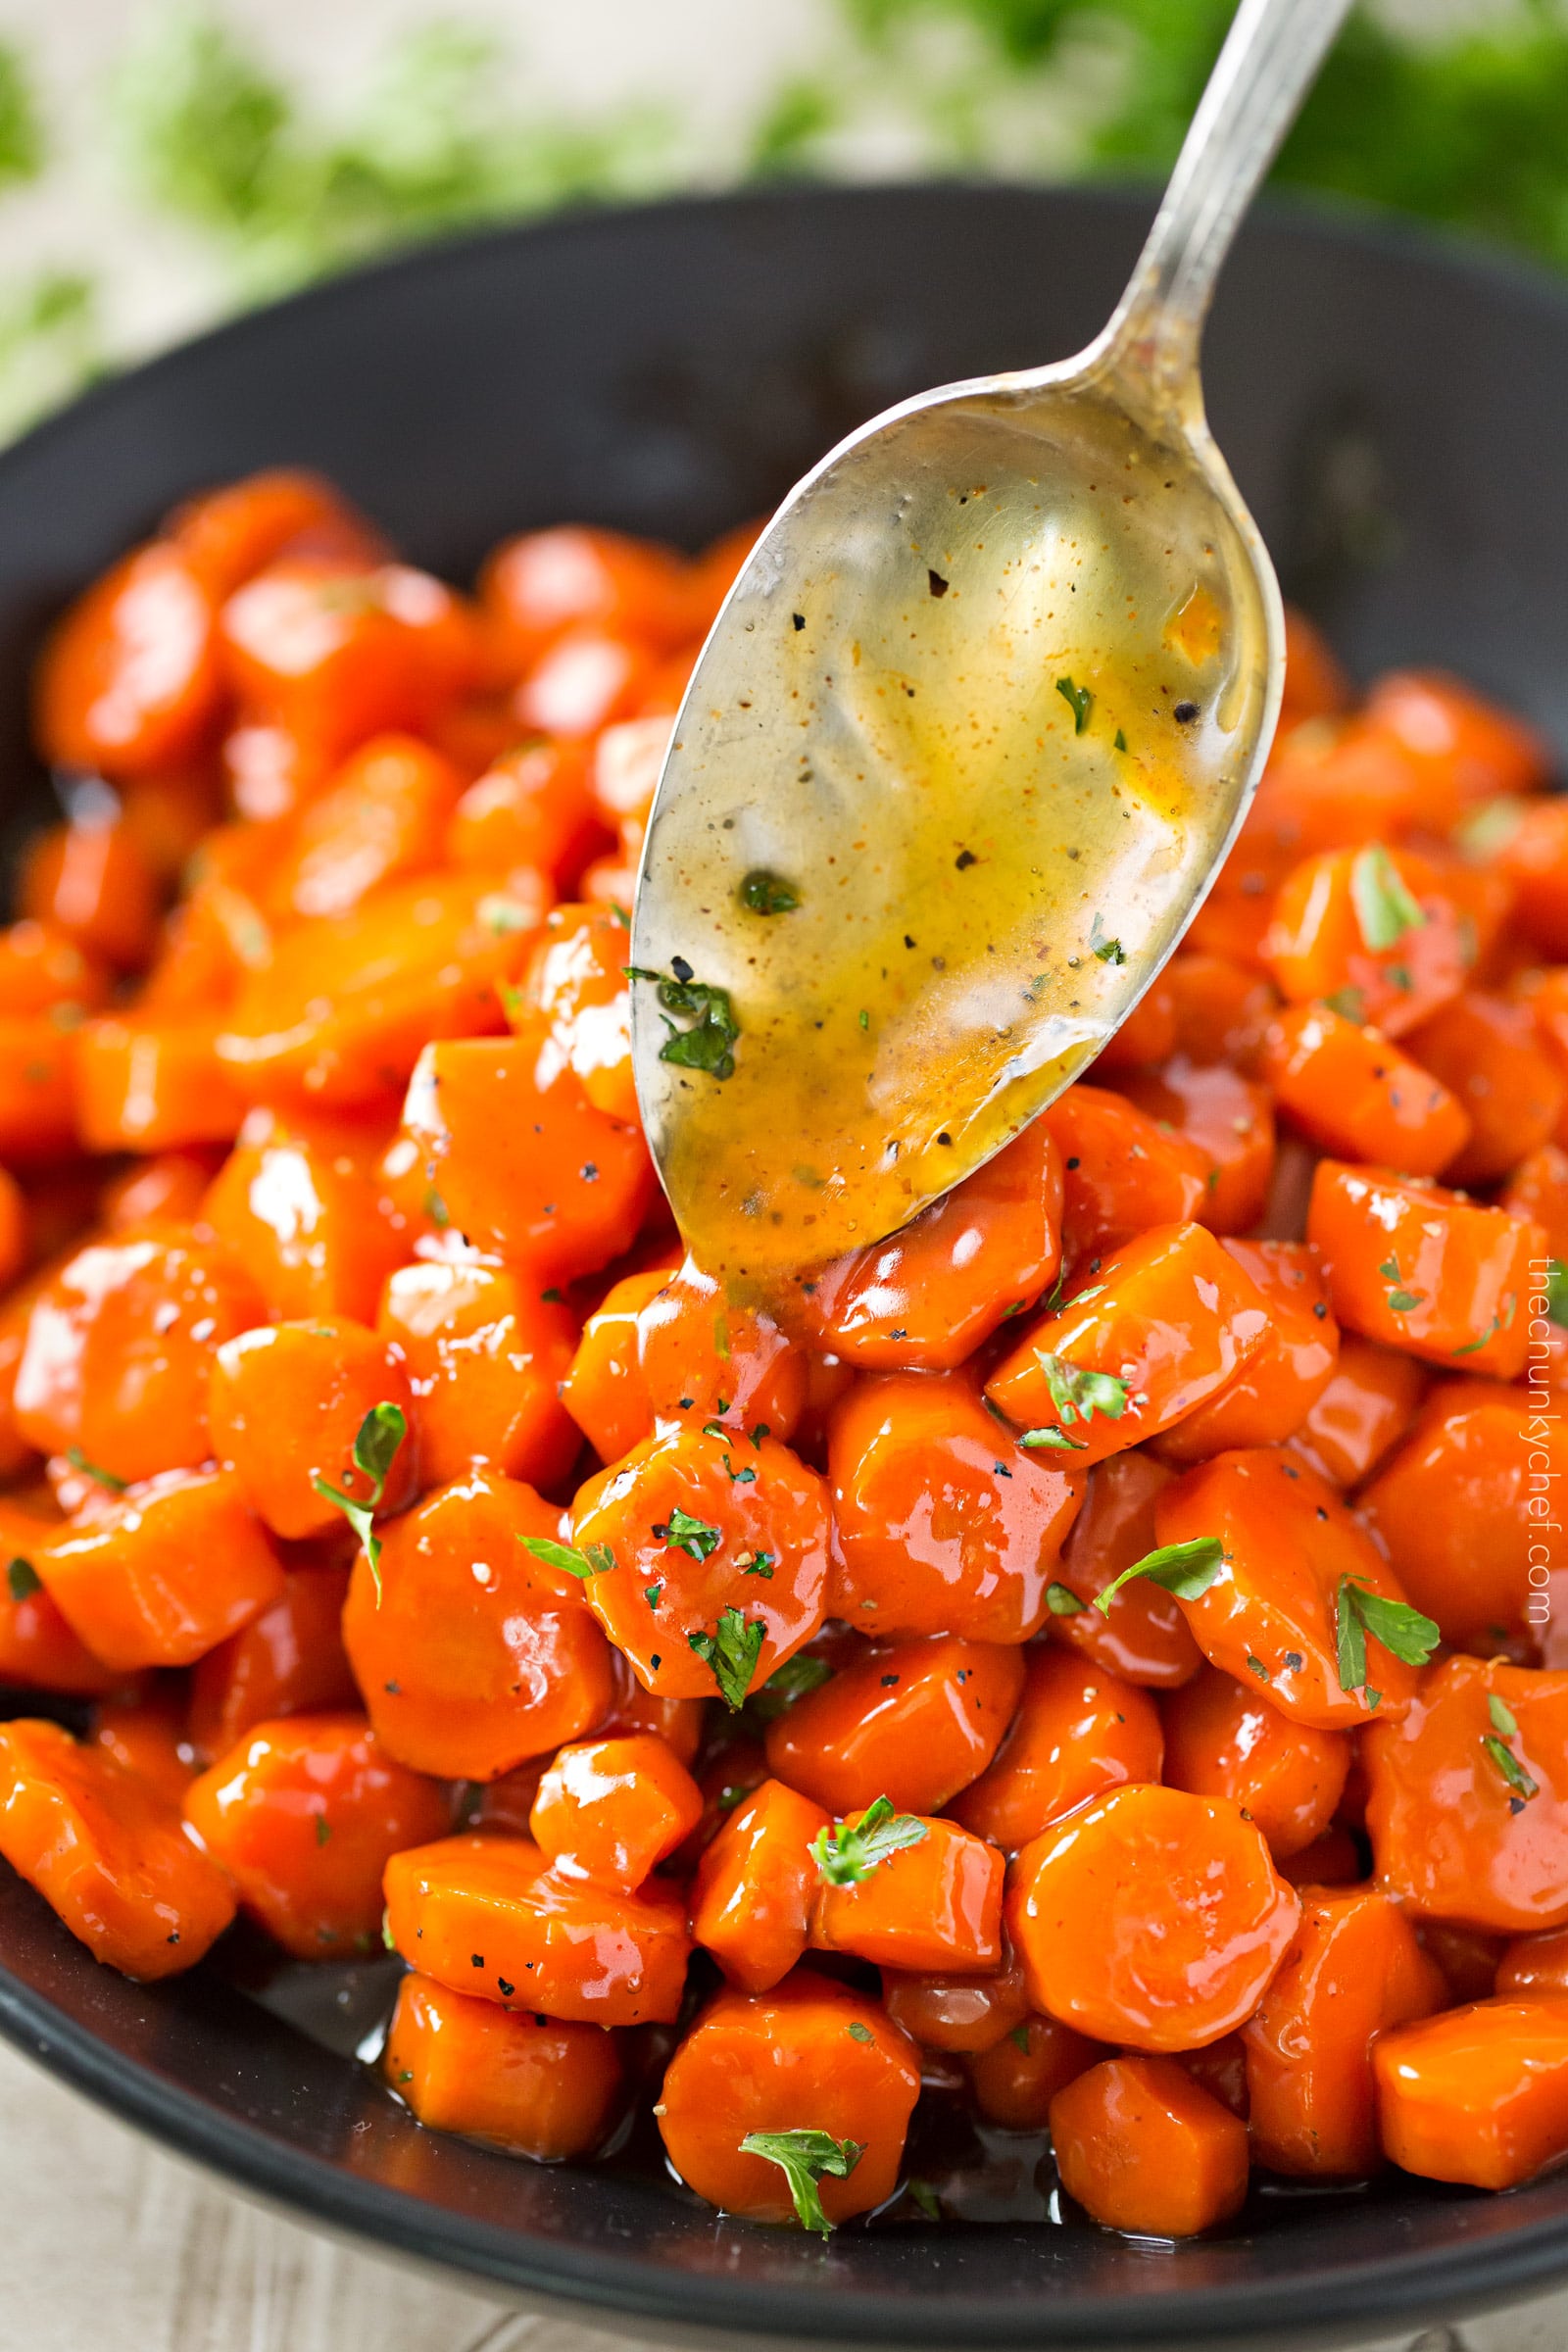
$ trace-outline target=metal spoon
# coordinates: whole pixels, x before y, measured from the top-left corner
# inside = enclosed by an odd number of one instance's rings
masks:
[[[1270,744],[1281,696],[1282,613],[1273,568],[1204,421],[1199,367],[1200,323],[1235,230],[1347,10],[1349,0],[1242,0],[1130,286],[1103,334],[1073,362],[951,385],[898,405],[841,443],[790,495],[751,555],[707,642],[676,723],[647,834],[632,935],[634,1057],[641,1116],[685,1237],[710,1271],[775,1285],[786,1275],[887,1235],[989,1157],[1064,1088],[1131,1010],[1173,951],[1238,829]]]

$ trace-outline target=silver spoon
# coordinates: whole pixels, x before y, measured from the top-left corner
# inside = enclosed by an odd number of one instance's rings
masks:
[[[633,926],[633,1047],[641,1116],[686,1239],[710,1271],[763,1284],[887,1235],[989,1157],[1064,1088],[1131,1010],[1175,948],[1238,829],[1269,747],[1280,702],[1283,622],[1274,570],[1204,420],[1199,364],[1200,324],[1237,226],[1344,17],[1349,0],[1242,0],[1127,292],[1103,333],[1075,361],[950,385],[896,406],[840,444],[789,496],[754,551],[713,626],[679,714],[648,828]]]

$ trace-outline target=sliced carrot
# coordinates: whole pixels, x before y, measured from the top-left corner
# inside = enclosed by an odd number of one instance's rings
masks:
[[[264,1109],[253,1112],[203,1204],[202,1220],[222,1238],[254,1282],[270,1320],[283,1322],[310,1317],[351,1316],[363,1324],[372,1322],[383,1284],[407,1253],[408,1246],[370,1166],[376,1129],[359,1129],[355,1124],[284,1118]]]
[[[1333,1377],[1341,1344],[1314,1250],[1302,1244],[1226,1239],[1224,1249],[1256,1287],[1270,1313],[1263,1340],[1223,1390],[1155,1440],[1155,1449],[1162,1460],[1185,1465],[1230,1447],[1277,1444],[1295,1435]]]
[[[1040,2132],[1048,2129],[1051,2104],[1056,2093],[1103,2057],[1103,2045],[1048,2017],[1030,2014],[1006,2030],[998,2040],[966,2058],[965,2069],[977,2109],[990,2122],[1015,2131]]]
[[[1373,1023],[1389,1036],[1398,1037],[1460,992],[1468,966],[1465,935],[1456,906],[1435,887],[1431,870],[1409,851],[1393,852],[1374,843],[1358,851],[1336,850],[1302,861],[1281,884],[1260,952],[1278,987],[1293,1004],[1324,998],[1352,1021]]]
[[[820,1688],[808,1692],[768,1725],[765,1743],[770,1768],[778,1778],[824,1806],[864,1807],[885,1793],[900,1811],[935,1814],[986,1769],[1002,1740],[1025,1685],[1024,1661],[1017,1649],[948,1636],[868,1645]]]
[[[1060,1154],[1064,1181],[1061,1232],[1062,1253],[1071,1267],[1095,1251],[1107,1252],[1150,1225],[1197,1219],[1208,1197],[1208,1161],[1197,1144],[1161,1126],[1122,1096],[1081,1082],[1067,1090],[1042,1116],[1041,1124]]]
[[[608,841],[607,831],[588,792],[589,753],[583,744],[536,739],[506,750],[464,793],[453,812],[445,836],[446,860],[458,868],[503,876],[520,865],[547,874],[559,892],[569,893],[586,865]]]
[[[723,1427],[737,1439],[760,1426],[781,1440],[791,1438],[806,1403],[807,1359],[766,1309],[738,1303],[726,1297],[724,1285],[706,1274],[688,1255],[643,1307],[638,1316],[638,1352],[642,1378],[657,1423]]]
[[[1128,1098],[1163,1128],[1167,1126],[1201,1152],[1205,1160],[1205,1196],[1197,1212],[1198,1220],[1218,1234],[1246,1233],[1257,1223],[1267,1204],[1275,1155],[1275,1129],[1270,1092],[1225,1063],[1194,1063],[1178,1055],[1156,1069],[1128,1076],[1121,1084]]]
[[[974,2056],[989,2051],[1006,2036],[1013,2035],[1015,2049],[1029,2015],[1029,2003],[1021,1968],[1009,1951],[997,1973],[912,1973],[883,1970],[883,1993],[890,2017],[924,2048]]]
[[[1061,2184],[1096,2220],[1109,2227],[1149,2237],[1191,2237],[1230,2218],[1246,2199],[1249,2160],[1247,2128],[1170,2058],[1133,2056],[1107,2059],[1079,2075],[1050,2101],[1050,2126]]]
[[[388,1280],[377,1321],[406,1365],[423,1478],[430,1484],[445,1484],[477,1463],[532,1485],[552,1488],[569,1472],[580,1447],[580,1435],[564,1408],[559,1392],[572,1357],[576,1319],[560,1300],[545,1298],[538,1282],[520,1271],[483,1263],[434,1261],[402,1266]]]
[[[1516,2186],[1568,2154],[1568,2005],[1556,2000],[1492,2000],[1422,2021],[1380,2036],[1373,2053],[1383,2145],[1394,2162],[1416,2175],[1494,2189]]]
[[[57,623],[41,658],[35,685],[34,729],[45,759],[65,766],[125,777],[175,763],[199,748],[219,717],[220,683],[216,648],[216,599],[184,551],[155,541],[127,556],[99,578]]]
[[[962,1825],[1012,1852],[1080,1805],[1124,1783],[1158,1781],[1164,1747],[1158,1711],[1149,1693],[1064,1650],[1038,1647],[1032,1650],[1017,1711],[993,1764],[958,1794],[950,1810]]]
[[[562,1877],[587,1880],[618,1891],[631,1892],[683,1842],[701,1816],[704,1799],[690,1774],[659,1738],[644,1734],[561,1745],[545,1773],[529,1818],[533,1838]]]
[[[1347,1735],[1290,1721],[1258,1694],[1256,1683],[1248,1688],[1213,1668],[1206,1668],[1195,1680],[1167,1697],[1162,1710],[1165,1738],[1164,1779],[1168,1786],[1234,1801],[1261,1831],[1276,1862],[1307,1848],[1328,1830],[1343,1792],[1352,1754]]]
[[[284,1591],[280,1566],[231,1471],[204,1469],[171,1471],[103,1497],[34,1549],[33,1563],[51,1597],[78,1636],[105,1664],[122,1671],[190,1664],[275,1602]]]
[[[640,1311],[663,1289],[668,1273],[661,1268],[627,1276],[613,1286],[583,1327],[575,1354],[559,1390],[563,1405],[605,1464],[613,1464],[653,1433],[653,1409],[643,1375],[638,1343]]]
[[[1467,1109],[1440,1079],[1375,1029],[1358,1023],[1321,1003],[1286,1006],[1270,1025],[1265,1046],[1265,1066],[1281,1111],[1310,1141],[1327,1152],[1402,1169],[1410,1175],[1435,1175],[1450,1162],[1466,1144],[1472,1128]]]
[[[591,2155],[612,2129],[623,2094],[623,2069],[613,2038],[597,2026],[548,2020],[505,2010],[412,1973],[402,1980],[382,2060],[384,2078],[426,2127],[456,2132],[538,2161],[580,2159]]]
[[[189,1740],[207,1763],[228,1751],[259,1723],[287,1715],[337,1711],[356,1705],[358,1694],[338,1629],[350,1578],[347,1568],[314,1564],[283,1567],[283,1593],[240,1630],[200,1658],[191,1680],[188,1716]]]
[[[694,1939],[712,1953],[729,1981],[748,1992],[763,1992],[782,1981],[801,1959],[808,1945],[818,1877],[810,1845],[831,1827],[828,1812],[779,1780],[763,1780],[721,1823],[701,1855],[692,1890],[691,1920]]]
[[[1372,1471],[1411,1424],[1429,1383],[1429,1376],[1415,1358],[1347,1332],[1331,1379],[1291,1440],[1291,1452],[1339,1488],[1355,1486]]]
[[[1133,1566],[1156,1547],[1154,1500],[1174,1474],[1151,1454],[1135,1449],[1108,1457],[1090,1472],[1083,1507],[1068,1534],[1055,1586],[1048,1594],[1052,1635],[1081,1656],[1129,1683],[1156,1690],[1176,1689],[1198,1671],[1202,1659],[1174,1596],[1143,1578],[1119,1585],[1104,1609],[1092,1605]]]

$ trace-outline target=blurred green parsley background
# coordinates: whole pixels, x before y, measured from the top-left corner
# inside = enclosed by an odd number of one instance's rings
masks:
[[[224,16],[184,2],[135,17],[126,51],[104,74],[100,127],[122,199],[162,234],[172,224],[208,250],[219,308],[253,300],[384,248],[569,202],[633,196],[742,177],[921,172],[1064,177],[1159,175],[1168,165],[1230,18],[1233,0],[823,0],[821,44],[764,101],[722,154],[672,104],[619,105],[585,115],[524,98],[496,34],[446,17],[398,37],[347,111],[328,119]],[[1277,179],[1351,201],[1400,209],[1568,266],[1568,0],[1404,0],[1402,17],[1357,10],[1279,160]],[[0,281],[0,430],[12,430],[119,355],[91,255]],[[0,206],[71,163],[34,79],[24,40],[0,41]]]

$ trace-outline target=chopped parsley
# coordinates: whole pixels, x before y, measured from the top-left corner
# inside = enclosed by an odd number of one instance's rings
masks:
[[[740,883],[738,895],[743,906],[753,912],[767,916],[796,910],[801,903],[795,887],[774,872],[759,868],[749,872]]]
[[[1065,1450],[1087,1450],[1086,1442],[1069,1436],[1063,1429],[1053,1426],[1032,1429],[1021,1434],[1018,1440],[1020,1446],[1032,1449],[1046,1448]]]
[[[1118,1378],[1076,1366],[1060,1355],[1045,1353],[1038,1360],[1054,1404],[1063,1426],[1079,1421],[1087,1424],[1097,1412],[1109,1419],[1120,1419],[1128,1407],[1128,1384]]]
[[[1056,1617],[1068,1616],[1084,1612],[1086,1605],[1070,1588],[1058,1581],[1054,1581],[1047,1587],[1046,1599],[1049,1612]]]
[[[1125,952],[1119,939],[1107,936],[1103,931],[1101,915],[1097,910],[1093,919],[1089,943],[1093,954],[1100,961],[1118,966],[1126,961]]]
[[[871,2043],[875,2037],[870,2029],[859,2021],[853,2021],[848,2028],[851,2037],[861,2043]]]
[[[12,1602],[21,1603],[43,1590],[42,1582],[30,1561],[18,1555],[9,1561],[6,1572],[7,1583]]]
[[[1150,1581],[1179,1599],[1197,1599],[1208,1591],[1217,1578],[1225,1556],[1220,1540],[1212,1538],[1201,1538],[1156,1548],[1112,1581],[1097,1597],[1095,1605],[1108,1617],[1111,1599],[1122,1587],[1137,1579]]]
[[[1426,1300],[1426,1294],[1405,1289],[1396,1256],[1392,1255],[1379,1265],[1379,1273],[1394,1286],[1388,1291],[1386,1302],[1392,1313],[1409,1313]]]
[[[1350,896],[1363,942],[1369,951],[1377,955],[1393,948],[1409,933],[1426,925],[1425,913],[1405,884],[1387,849],[1374,843],[1357,854],[1350,870]]]
[[[1054,681],[1056,691],[1066,702],[1074,714],[1074,734],[1081,736],[1087,727],[1095,699],[1092,690],[1077,686],[1071,676],[1061,676]]]
[[[926,1824],[910,1815],[897,1813],[886,1795],[875,1798],[857,1825],[842,1823],[819,1832],[809,1848],[821,1877],[828,1885],[843,1888],[857,1884],[895,1853],[923,1841],[929,1834]]]
[[[366,1554],[375,1587],[378,1606],[381,1598],[380,1558],[381,1544],[373,1530],[373,1515],[384,1496],[387,1480],[407,1433],[407,1418],[399,1405],[384,1400],[372,1406],[364,1417],[354,1442],[352,1456],[354,1469],[369,1482],[369,1494],[363,1498],[351,1494],[318,1475],[312,1481],[314,1492],[340,1510],[354,1531]]]
[[[547,1565],[585,1582],[593,1577],[612,1570],[616,1564],[611,1546],[602,1543],[591,1544],[580,1549],[544,1537],[526,1537],[522,1539],[524,1548]]]
[[[122,1494],[127,1491],[128,1482],[90,1460],[78,1446],[72,1446],[66,1449],[66,1459],[72,1468],[113,1493]]]
[[[734,1073],[733,1046],[740,1034],[727,990],[697,981],[683,958],[672,961],[672,977],[641,967],[624,967],[628,978],[654,983],[668,1032],[658,1058],[677,1066],[697,1069],[723,1081]],[[690,1020],[693,1025],[682,1030],[671,1015]]]
[[[1560,1325],[1568,1326],[1568,1264],[1551,1258],[1547,1263],[1547,1274],[1545,1290],[1548,1319]]]
[[[1483,1749],[1514,1795],[1511,1801],[1515,1812],[1539,1793],[1539,1784],[1507,1743],[1519,1736],[1516,1716],[1496,1692],[1488,1692],[1488,1713],[1494,1730],[1482,1738]]]
[[[783,1662],[748,1700],[747,1715],[764,1723],[774,1720],[801,1698],[832,1679],[833,1669],[822,1656],[800,1653]]]
[[[677,1507],[671,1511],[668,1521],[655,1524],[651,1533],[668,1548],[680,1549],[699,1564],[709,1558],[721,1543],[722,1537],[719,1529]]]
[[[937,2193],[930,2183],[922,2179],[911,2178],[905,2182],[906,2191],[911,2200],[929,2221],[938,2222],[942,2218],[940,2205]]]
[[[766,1627],[761,1619],[748,1621],[740,1608],[731,1604],[720,1614],[714,1634],[700,1632],[687,1635],[688,1646],[710,1668],[722,1697],[732,1712],[738,1711],[745,1701],[765,1637]]]
[[[1376,1705],[1378,1696],[1367,1685],[1366,1637],[1370,1635],[1397,1659],[1414,1667],[1426,1664],[1442,1639],[1438,1625],[1406,1602],[1390,1600],[1347,1575],[1341,1578],[1337,1595],[1335,1619],[1338,1678],[1346,1694],[1361,1690],[1370,1705]]]
[[[823,2132],[800,2129],[777,2132],[751,2132],[739,2144],[740,2152],[755,2155],[776,2165],[784,2172],[798,2219],[804,2228],[826,2238],[833,2227],[822,2208],[817,2184],[824,2178],[848,2179],[864,2153],[863,2144],[850,2139],[838,2140]]]

